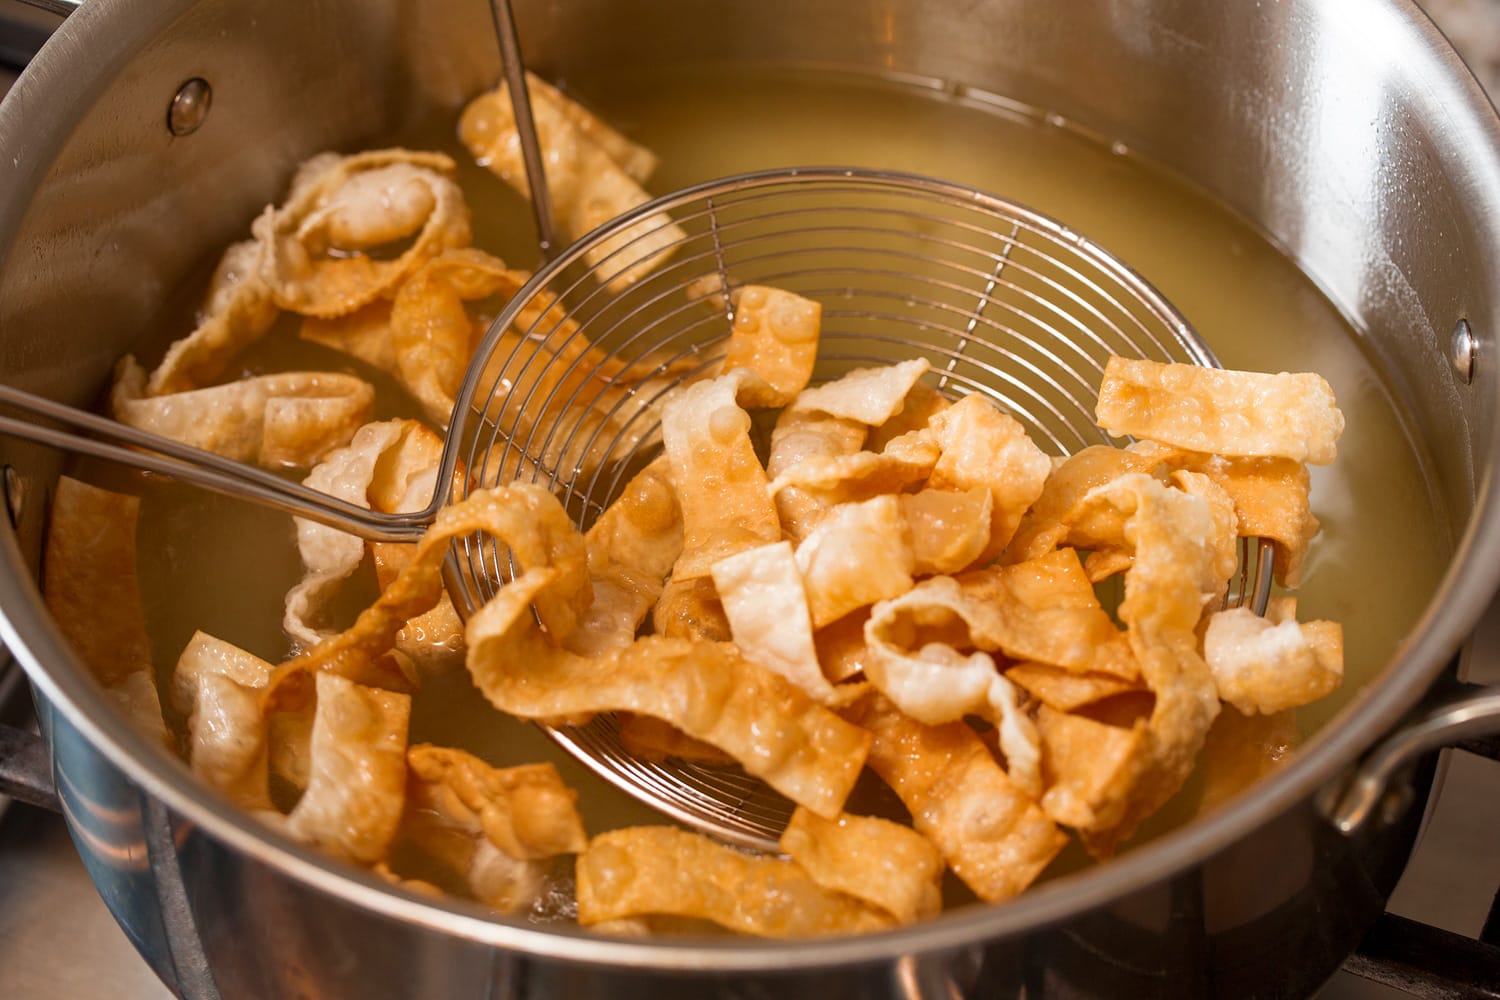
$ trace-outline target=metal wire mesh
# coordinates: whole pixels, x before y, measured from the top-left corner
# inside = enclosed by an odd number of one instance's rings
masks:
[[[522,477],[549,482],[585,529],[635,472],[660,451],[659,406],[671,389],[716,371],[734,320],[730,289],[750,283],[779,286],[822,303],[823,323],[815,382],[855,369],[927,357],[930,384],[951,397],[982,392],[1019,420],[1043,448],[1060,456],[1109,439],[1092,421],[1093,408],[1105,363],[1110,354],[1217,366],[1212,354],[1168,301],[1120,261],[1067,227],[1002,199],[924,177],[839,169],[782,171],[738,177],[679,192],[604,227],[542,270],[497,319],[480,351],[485,363],[465,385],[452,433],[459,435],[468,489]],[[587,726],[554,730],[561,743],[597,772],[674,817],[728,840],[758,847],[772,846],[790,814],[791,803],[738,768],[639,760],[621,746],[617,719],[603,715]],[[510,575],[507,554],[483,536],[457,545],[453,586],[470,611],[483,604]],[[655,265],[649,274],[623,288],[608,277],[644,259]]]

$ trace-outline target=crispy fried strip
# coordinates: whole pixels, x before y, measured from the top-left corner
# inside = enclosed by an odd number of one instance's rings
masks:
[[[521,860],[538,860],[566,853],[578,853],[586,847],[587,839],[576,805],[577,793],[564,783],[553,764],[547,763],[496,768],[464,751],[424,743],[408,749],[407,760],[415,780],[444,787],[474,815],[488,840],[511,857]]]
[[[537,136],[546,166],[547,184],[556,223],[569,240],[577,240],[599,226],[648,201],[650,196],[611,156],[609,151],[576,124],[577,113],[564,110],[568,100],[553,88],[529,89]],[[524,195],[530,194],[521,154],[513,108],[504,82],[496,89],[474,98],[465,108],[459,120],[459,137],[479,163]],[[686,234],[663,213],[654,214],[591,248],[584,256],[603,281],[616,291],[639,280],[664,262]]]
[[[691,385],[663,407],[662,432],[664,447],[683,518],[684,546],[672,572],[678,582],[707,575],[715,561],[739,551],[780,539],[780,523],[767,489],[767,478],[749,437],[750,417],[736,400],[744,387],[761,381],[749,369],[738,369],[711,381]]]
[[[851,896],[822,887],[795,864],[775,858],[745,854],[701,836],[668,827],[634,827],[606,832],[595,837],[576,863],[579,922],[585,926],[641,915],[664,914],[705,918],[734,931],[768,937],[803,937],[874,930],[891,926],[891,918]]]
[[[1097,810],[1110,804],[1117,795],[1116,786],[1131,779],[1136,762],[1149,751],[1145,722],[1139,722],[1131,728],[1110,725],[1044,705],[1037,714],[1036,724],[1041,737],[1043,774],[1046,791],[1040,801],[1043,809],[1054,822],[1079,829],[1093,829],[1101,825]]]
[[[262,245],[253,239],[231,244],[222,256],[211,281],[204,310],[197,327],[187,336],[173,343],[146,383],[145,394],[149,396],[171,395],[204,387],[221,376],[234,356],[270,328],[280,312],[259,273]]]
[[[164,396],[145,396],[145,371],[128,355],[117,366],[111,397],[112,414],[120,422],[234,459],[272,468],[310,466],[332,450],[346,443],[372,413],[375,392],[369,384],[353,376],[322,372],[296,372],[252,377],[223,385]]]
[[[1317,464],[1332,463],[1344,422],[1327,381],[1315,373],[1262,374],[1112,357],[1107,363],[1096,407],[1096,420],[1109,434],[1144,438],[1207,453],[1248,457],[1280,457]]]
[[[829,510],[795,550],[796,563],[802,575],[814,626],[819,628],[861,607],[904,593],[912,586],[914,560],[900,503],[894,495],[884,495],[862,502],[841,504]]]
[[[941,908],[941,880],[945,865],[941,854],[930,840],[904,825],[873,817],[843,814],[831,821],[799,807],[781,836],[778,846],[818,884],[861,900],[892,916],[900,925],[937,914]]]
[[[261,709],[258,691],[266,686],[274,670],[274,665],[200,631],[194,634],[178,659],[173,677],[172,698],[176,707],[188,715],[189,761],[195,775],[236,804],[251,810],[271,809],[268,762],[270,733],[268,722]]]
[[[836,700],[836,692],[823,675],[814,646],[812,621],[802,580],[790,542],[780,541],[741,552],[717,561],[712,568],[712,580],[730,624],[732,639],[747,658],[780,674],[825,706]]]
[[[319,846],[333,855],[366,863],[382,859],[397,829],[403,811],[406,777],[405,758],[410,699],[407,695],[361,685],[324,671],[316,676],[317,704],[311,740],[311,773],[305,793],[287,818],[286,829],[292,837]]]
[[[58,479],[49,520],[44,561],[43,595],[46,605],[69,644],[141,731],[169,746],[173,743],[162,716],[137,574],[136,528],[140,501],[135,497],[104,490],[66,476]]]
[[[1211,614],[1203,642],[1204,657],[1212,674],[1220,697],[1246,714],[1271,714],[1310,703],[1336,690],[1343,678],[1342,629],[1338,623],[1326,621],[1302,623],[1289,619],[1274,623],[1243,607]]]
[[[787,407],[779,415],[772,433],[767,469],[768,478],[782,484],[774,491],[774,502],[785,534],[794,542],[801,542],[828,508],[847,499],[797,487],[781,480],[784,475],[810,461],[831,460],[859,453],[869,428],[855,420]]]
[[[747,386],[741,403],[748,407],[783,407],[806,387],[813,371],[818,349],[822,308],[819,303],[784,290],[767,286],[745,286],[733,292],[734,308],[733,331],[723,365],[725,372],[742,367],[755,371],[765,382],[765,386]]]
[[[1040,496],[1051,469],[1051,460],[1037,447],[1020,424],[985,397],[973,393],[931,417],[930,425],[943,452],[926,484],[932,488],[962,491],[975,487],[988,488],[992,498],[990,537],[977,562],[983,565],[998,556],[1012,540],[1026,511]]]
[[[896,792],[911,813],[914,827],[936,845],[951,868],[981,898],[992,903],[1012,898],[1032,883],[1068,841],[1033,801],[1014,787],[974,731],[960,721],[936,727],[926,726],[902,714],[878,695],[855,702],[848,717],[874,734],[868,763]]]
[[[1048,664],[1022,661],[1007,667],[1004,672],[1007,679],[1023,689],[1040,703],[1060,712],[1069,712],[1120,694],[1146,690],[1139,680],[1126,680],[1115,675],[1093,672],[1079,672]]]
[[[900,413],[907,399],[931,364],[924,358],[916,358],[893,365],[858,369],[849,372],[837,379],[803,391],[792,404],[792,410],[805,413],[815,412],[855,421],[868,427],[881,425]]]
[[[349,314],[381,297],[387,297],[423,263],[448,248],[467,246],[470,241],[469,214],[460,188],[452,178],[454,163],[442,154],[395,149],[365,152],[342,158],[314,158],[301,171],[284,206],[268,209],[254,223],[251,230],[264,247],[259,271],[279,307],[306,315],[330,318]],[[411,236],[412,243],[396,259],[380,260],[365,251]]]

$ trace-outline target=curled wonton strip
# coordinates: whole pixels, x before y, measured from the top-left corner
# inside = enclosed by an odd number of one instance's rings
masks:
[[[57,482],[50,513],[44,558],[43,595],[47,607],[70,646],[141,731],[169,747],[174,744],[162,716],[137,573],[136,530],[140,504],[138,497],[107,491],[63,475]]]
[[[782,484],[775,489],[774,500],[784,533],[794,542],[800,542],[829,507],[840,501],[817,492],[801,489],[781,478],[806,462],[841,458],[859,453],[868,430],[867,426],[850,418],[834,417],[813,411],[802,411],[787,406],[779,415],[772,433],[770,450],[766,468],[769,480]]]
[[[176,708],[188,715],[189,761],[195,775],[239,806],[252,810],[272,809],[269,787],[269,725],[262,711],[258,692],[268,684],[275,667],[239,648],[198,631],[180,654],[173,677],[172,697]]]
[[[781,289],[765,286],[744,286],[733,293],[734,308],[733,331],[723,365],[725,372],[743,367],[755,371],[764,382],[765,386],[747,386],[741,402],[748,407],[783,407],[808,385],[816,361],[821,323],[821,304]]]
[[[1115,675],[1096,672],[1078,672],[1048,664],[1024,662],[1011,665],[1004,670],[1006,678],[1025,691],[1038,702],[1060,712],[1070,712],[1117,695],[1146,690],[1139,680],[1127,680]]]
[[[1213,515],[1207,500],[1165,486],[1148,475],[1130,474],[1090,493],[1086,503],[1109,505],[1125,515],[1124,541],[1134,553],[1134,562],[1125,575],[1125,597],[1118,610],[1144,681],[1155,697],[1142,750],[1131,755],[1122,780],[1112,785],[1109,798],[1094,805],[1094,826],[1080,829],[1083,841],[1091,852],[1104,857],[1182,786],[1221,704],[1212,674],[1198,653],[1195,630],[1205,606],[1217,592]]]
[[[454,164],[446,155],[392,149],[330,159],[315,158],[299,176],[285,205],[262,213],[251,229],[264,248],[259,271],[279,307],[310,316],[331,317],[346,315],[382,297],[388,297],[427,260],[448,248],[466,246],[471,240],[468,209],[453,176]],[[379,259],[373,251],[406,238],[411,242],[395,259]]]
[[[159,396],[185,392],[211,384],[223,374],[233,357],[268,330],[279,314],[269,288],[259,274],[262,246],[258,241],[247,240],[230,245],[222,256],[211,281],[206,303],[198,325],[192,333],[171,345],[162,361],[146,381],[145,395]]]
[[[114,417],[120,422],[239,461],[253,463],[266,468],[307,467],[346,442],[371,415],[374,399],[373,387],[353,376],[321,372],[297,372],[253,377],[218,386],[152,398],[144,395],[145,373],[131,356],[119,363],[110,399]]]
[[[801,576],[789,541],[782,541],[750,549],[717,561],[712,568],[713,582],[731,627],[732,639],[747,658],[780,674],[825,706],[837,700],[837,694],[822,673],[814,644],[812,621]]]
[[[981,564],[991,561],[1008,546],[1026,512],[1040,496],[1051,469],[1051,460],[1039,449],[1019,423],[986,398],[973,393],[932,417],[929,423],[943,452],[926,484],[932,488],[962,491],[979,486],[989,490],[992,500],[989,542],[977,560]]]
[[[382,859],[398,828],[404,805],[406,774],[405,760],[410,701],[408,695],[360,685],[332,673],[322,672],[316,679],[317,704],[312,731],[309,781],[304,793],[288,817],[284,828],[294,838],[318,846],[336,856],[370,864]]]
[[[829,510],[795,550],[796,562],[803,579],[814,626],[819,628],[854,610],[906,592],[912,585],[914,560],[899,502],[895,495],[883,495],[863,502],[841,504]]]
[[[742,550],[781,539],[780,521],[767,490],[768,481],[749,436],[750,417],[737,401],[742,390],[761,381],[749,369],[739,369],[712,380],[691,385],[664,405],[662,420],[663,445],[683,517],[684,547],[673,569],[674,580],[683,581],[707,575],[715,561]]]
[[[1092,491],[1126,474],[1147,470],[1155,464],[1151,458],[1105,445],[1087,447],[1055,465],[1045,481],[1042,492],[1023,517],[1003,558],[1005,563],[1017,563],[1035,559],[1066,543],[1087,548],[1091,539],[1075,540],[1069,536],[1084,498]],[[1109,535],[1111,540],[1118,537],[1124,529],[1118,526]]]
[[[936,845],[951,868],[980,898],[993,903],[1014,897],[1031,884],[1065,845],[1068,839],[1030,798],[1016,788],[972,729],[962,721],[929,727],[902,714],[877,694],[855,702],[847,716],[873,734],[869,765],[896,792],[911,813],[914,828]]]
[[[528,88],[538,142],[541,147],[554,219],[567,240],[574,241],[614,218],[648,201],[651,197],[602,144],[576,124],[579,112],[565,109],[570,102],[552,87]],[[466,106],[459,119],[459,137],[477,161],[522,194],[530,195],[512,104],[504,82],[495,90],[479,95]],[[658,213],[593,246],[584,256],[603,282],[616,290],[634,283],[664,262],[686,235],[663,213]]]
[[[628,645],[662,593],[666,579],[682,550],[683,530],[681,514],[665,457],[658,457],[632,478],[621,494],[603,511],[585,535],[594,598],[567,644],[570,650],[583,656],[596,655]]]
[[[737,851],[699,835],[668,827],[632,827],[599,834],[577,861],[578,920],[584,927],[635,916],[663,914],[702,918],[738,932],[767,937],[805,937],[875,930],[891,926],[891,917],[849,895],[823,887],[793,862]]]
[[[1203,641],[1203,653],[1221,698],[1246,714],[1271,714],[1310,703],[1336,690],[1343,678],[1343,651],[1342,628],[1337,622],[1319,621],[1301,623],[1288,619],[1275,623],[1243,607],[1217,612],[1209,617]]]
[[[941,454],[941,448],[932,432],[922,429],[891,440],[883,452],[862,451],[845,455],[809,456],[778,475],[767,487],[773,497],[785,488],[795,487],[814,492],[835,503],[864,499],[884,493],[897,493],[908,486],[927,480]]]
[[[467,633],[469,670],[478,688],[498,709],[527,719],[576,719],[602,711],[629,711],[662,719],[687,735],[720,748],[783,794],[823,815],[837,815],[863,764],[868,736],[811,700],[790,682],[744,658],[733,644],[649,636],[605,657],[590,660],[554,646],[530,616],[529,606],[543,594],[561,589],[557,572],[549,568],[527,572],[506,586],[470,619]]]
[[[1109,434],[1143,438],[1206,453],[1246,457],[1279,457],[1314,464],[1331,464],[1345,423],[1326,380],[1314,373],[1265,374],[1111,357],[1107,363],[1096,406],[1096,420]]]
[[[884,424],[902,410],[906,400],[930,365],[926,358],[915,358],[893,365],[853,370],[837,379],[803,391],[791,405],[794,410],[800,412],[815,412],[855,421],[868,427]]]
[[[891,915],[900,925],[937,914],[941,908],[941,880],[945,866],[941,853],[931,841],[908,827],[879,818],[844,814],[831,821],[798,807],[780,838],[779,848],[819,884],[861,900]]]
[[[655,634],[671,638],[698,639],[719,642],[729,642],[732,638],[732,629],[711,577],[706,576],[683,580],[673,578],[666,581],[660,596],[652,610],[652,627]]]

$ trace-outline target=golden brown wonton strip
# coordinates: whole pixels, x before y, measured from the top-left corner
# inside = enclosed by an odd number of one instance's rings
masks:
[[[136,527],[139,514],[139,498],[98,488],[65,476],[58,480],[51,511],[44,556],[43,599],[70,646],[142,732],[168,745],[173,743],[162,716],[137,573]]]
[[[934,915],[941,909],[941,880],[945,865],[941,854],[930,840],[908,827],[881,818],[843,814],[831,821],[798,807],[780,838],[779,847],[821,886],[850,895],[880,909],[902,924]]]
[[[1029,797],[1016,790],[974,731],[961,722],[928,727],[902,714],[876,695],[855,703],[848,716],[874,735],[868,763],[896,792],[912,814],[914,828],[935,843],[951,868],[980,898],[993,903],[1013,897],[1029,886],[1066,844],[1067,838]]]
[[[576,863],[579,922],[585,926],[641,915],[664,914],[704,918],[738,932],[768,937],[805,937],[875,930],[890,926],[892,918],[851,896],[822,887],[797,865],[780,859],[746,854],[695,834],[667,827],[633,827],[608,832],[595,837]]]

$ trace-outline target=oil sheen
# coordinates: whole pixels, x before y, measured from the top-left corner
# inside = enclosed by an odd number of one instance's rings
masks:
[[[666,73],[644,70],[624,79],[559,81],[571,94],[659,154],[662,164],[648,185],[654,194],[736,172],[794,165],[846,165],[915,171],[984,189],[1058,219],[1118,255],[1171,299],[1229,368],[1317,371],[1331,382],[1348,423],[1337,464],[1312,471],[1312,504],[1323,528],[1306,563],[1298,617],[1336,619],[1345,625],[1347,676],[1341,692],[1299,713],[1299,729],[1310,736],[1386,664],[1429,600],[1452,547],[1449,533],[1428,489],[1424,458],[1414,447],[1390,394],[1347,323],[1312,283],[1250,226],[1187,185],[1118,148],[1024,109],[963,99],[939,88],[820,72],[704,69]],[[142,577],[159,670],[165,680],[192,631],[202,629],[276,662],[288,653],[280,623],[283,595],[300,575],[290,518],[159,481],[89,466],[90,479],[143,494]],[[551,759],[576,789],[589,831],[662,819],[573,761],[538,730],[490,709],[458,665],[427,679],[415,705],[411,739],[466,747],[498,765]],[[472,163],[453,137],[455,109],[434,113],[390,138],[393,143],[445,150],[456,157],[474,215],[477,244],[516,266],[534,267],[536,255],[528,208],[512,190]],[[416,414],[391,382],[344,357],[300,341],[288,322],[245,355],[245,373],[313,367],[355,372],[377,383],[383,416]],[[150,339],[168,341],[189,329],[191,308],[168,313]],[[344,612],[351,617],[374,594],[373,573],[352,583]]]

